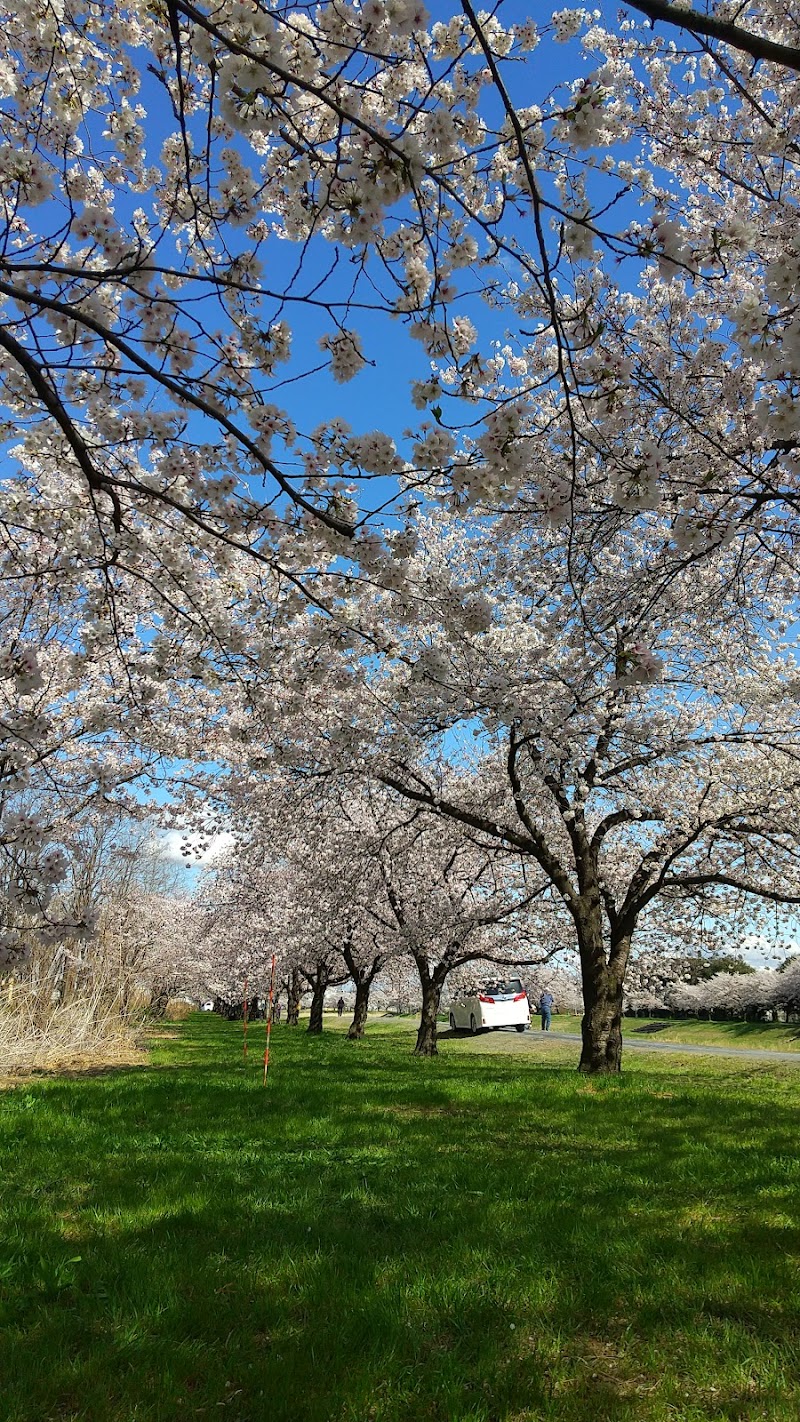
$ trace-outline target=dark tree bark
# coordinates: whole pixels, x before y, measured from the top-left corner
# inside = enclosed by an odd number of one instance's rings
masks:
[[[359,965],[353,953],[351,941],[346,941],[341,950],[345,964],[356,987],[356,997],[353,1019],[348,1030],[348,1038],[353,1040],[363,1038],[368,1012],[368,1004],[372,983],[386,961],[386,954],[376,953],[370,966]]]
[[[630,948],[631,934],[618,929],[607,952],[603,939],[603,925],[598,900],[593,893],[575,916],[580,951],[584,1012],[581,1031],[582,1047],[578,1070],[586,1074],[617,1074],[621,1071],[622,1047],[623,986]]]
[[[422,1008],[414,1054],[422,1056],[433,1056],[438,1054],[437,1035],[437,1017],[441,995],[441,985],[430,979],[422,985]]]
[[[243,1014],[243,1005],[241,1001],[231,1002],[218,997],[214,999],[214,1012],[222,1016],[225,1021],[237,1021],[242,1020]]]
[[[302,984],[299,970],[292,968],[287,985],[287,1010],[286,1021],[288,1026],[298,1026],[299,1020],[300,1001],[302,994]]]
[[[621,1071],[622,1045],[622,982],[615,983],[609,973],[601,977],[597,975],[588,983],[585,977],[583,982],[584,1012],[581,1028],[582,1048],[578,1071],[588,1074],[615,1074]]]
[[[349,974],[334,974],[334,967],[330,959],[324,958],[317,961],[314,972],[305,971],[301,974],[312,991],[312,999],[309,1022],[307,1032],[313,1034],[320,1034],[323,1029],[323,1014],[325,993],[329,987],[341,985],[348,980]]]
[[[311,978],[312,984],[312,998],[309,1021],[307,1032],[311,1034],[321,1034],[323,1029],[323,1014],[324,998],[330,975],[327,968],[320,968],[316,974]]]
[[[160,1020],[164,1018],[170,995],[168,988],[161,986],[156,986],[151,996],[151,999],[147,1011],[149,1017],[155,1020]]]
[[[362,981],[356,980],[356,995],[353,1019],[348,1030],[348,1038],[353,1039],[363,1038],[368,1012],[368,1004],[372,981],[371,976]]]
[[[422,993],[422,1008],[414,1054],[422,1056],[438,1055],[437,1035],[438,1031],[437,1019],[443,986],[451,965],[441,963],[431,972],[425,958],[414,956],[419,974]]]

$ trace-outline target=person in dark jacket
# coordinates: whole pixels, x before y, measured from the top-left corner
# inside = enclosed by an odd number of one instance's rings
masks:
[[[553,996],[545,989],[539,998],[538,1009],[541,1015],[541,1031],[549,1031],[551,1024],[551,1017],[554,1000]]]
[[[345,1004],[344,1000],[341,996],[337,1003],[337,1013],[339,1018],[341,1018],[343,1014]]]

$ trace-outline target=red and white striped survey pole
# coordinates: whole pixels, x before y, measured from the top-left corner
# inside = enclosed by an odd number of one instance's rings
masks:
[[[266,1038],[264,1058],[264,1066],[263,1083],[266,1087],[267,1081],[270,1046],[270,1040],[272,1021],[274,988],[275,968],[276,958],[274,953],[271,960],[271,970],[266,1027]]]
[[[244,983],[243,1010],[243,1053],[245,1060],[248,1055],[248,978],[246,975]]]

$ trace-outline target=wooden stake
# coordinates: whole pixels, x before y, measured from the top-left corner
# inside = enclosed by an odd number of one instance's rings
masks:
[[[270,1046],[270,1038],[272,1021],[274,988],[275,968],[276,958],[274,953],[271,960],[271,971],[267,1014],[266,1027],[266,1038],[264,1060],[264,1067],[263,1084],[266,1088],[268,1071]]]

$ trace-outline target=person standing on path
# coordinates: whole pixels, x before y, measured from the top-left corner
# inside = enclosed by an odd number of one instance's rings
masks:
[[[337,1003],[337,1013],[339,1018],[342,1017],[345,1004],[344,1000],[341,996]]]
[[[552,995],[549,991],[544,990],[541,995],[539,1000],[538,1009],[541,1015],[541,1031],[550,1031],[552,1009],[554,1000]]]

